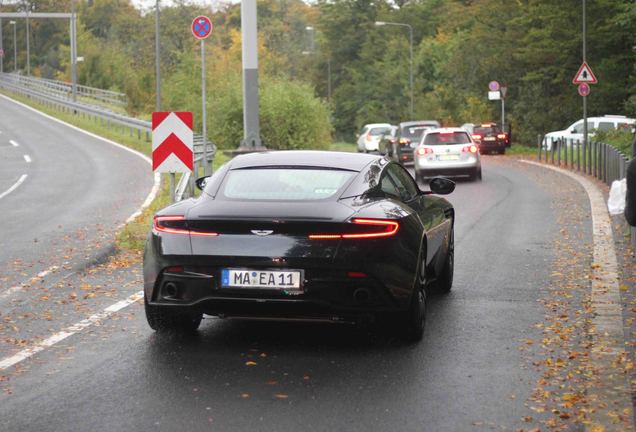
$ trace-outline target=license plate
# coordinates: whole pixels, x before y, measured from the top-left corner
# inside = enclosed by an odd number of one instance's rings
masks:
[[[439,155],[438,158],[438,160],[445,161],[456,160],[460,159],[458,155]]]
[[[484,138],[484,141],[494,141],[497,139],[494,137],[488,137]]]
[[[302,272],[298,270],[262,270],[240,269],[222,269],[221,276],[221,286],[225,288],[258,288],[277,289],[281,290],[290,289],[300,290]]]

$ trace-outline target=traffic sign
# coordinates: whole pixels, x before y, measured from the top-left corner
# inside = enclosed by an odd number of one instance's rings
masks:
[[[507,85],[502,85],[504,86],[500,86],[500,91],[502,99],[503,98],[505,98],[507,93],[508,88]]]
[[[488,86],[488,87],[491,92],[495,92],[500,90],[500,86],[499,82],[495,81],[491,81]]]
[[[578,87],[578,92],[581,96],[585,97],[585,96],[589,95],[590,91],[590,86],[586,83],[580,83]]]
[[[584,62],[579,69],[574,78],[572,82],[574,84],[579,84],[584,83],[591,84],[595,84],[598,82],[596,78],[588,64]]]
[[[193,116],[191,112],[152,112],[152,162],[154,172],[189,172],[193,170]]]
[[[210,35],[213,28],[213,24],[209,18],[205,16],[197,16],[193,21],[191,26],[192,32],[195,37],[199,39],[206,39]]]
[[[488,99],[491,100],[500,100],[501,98],[500,92],[498,91],[489,91],[488,94]]]

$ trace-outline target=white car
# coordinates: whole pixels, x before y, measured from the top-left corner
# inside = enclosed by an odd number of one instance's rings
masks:
[[[414,153],[414,164],[416,179],[421,181],[426,177],[431,177],[436,175],[453,176],[465,175],[474,180],[481,180],[482,176],[479,147],[468,132],[462,128],[433,128],[425,131],[417,148]]]
[[[602,117],[588,117],[587,121],[588,125],[588,137],[594,136],[594,130],[600,130],[605,131],[621,129],[631,130],[636,123],[636,119],[618,115],[606,115]],[[560,139],[564,139],[569,146],[583,141],[584,129],[583,119],[574,123],[564,130],[550,132],[544,136],[542,147],[550,151],[553,143]]]
[[[383,135],[389,135],[391,132],[392,125],[387,123],[366,124],[361,130],[357,138],[357,148],[359,152],[379,151],[379,145]]]

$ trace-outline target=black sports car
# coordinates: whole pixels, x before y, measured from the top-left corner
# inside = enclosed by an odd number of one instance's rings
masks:
[[[223,166],[213,176],[196,181],[203,191],[200,197],[179,202],[158,212],[147,241],[144,257],[145,312],[152,329],[196,330],[204,314],[230,317],[355,322],[381,317],[392,317],[411,339],[421,339],[426,309],[426,288],[435,284],[440,291],[450,291],[453,277],[454,238],[454,210],[449,201],[431,194],[449,194],[456,185],[443,177],[430,181],[431,192],[422,192],[408,172],[398,164],[376,155],[317,151],[278,151],[238,156]]]

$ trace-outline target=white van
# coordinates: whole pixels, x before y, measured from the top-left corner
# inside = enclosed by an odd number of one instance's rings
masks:
[[[596,130],[606,131],[620,129],[631,131],[636,123],[636,119],[630,118],[619,115],[606,115],[602,117],[588,117],[587,121],[588,127],[588,137],[593,137]],[[559,139],[565,139],[568,146],[579,142],[583,142],[584,125],[582,119],[574,123],[564,130],[551,132],[545,135],[543,142],[543,148],[550,150],[553,142],[555,142]]]

